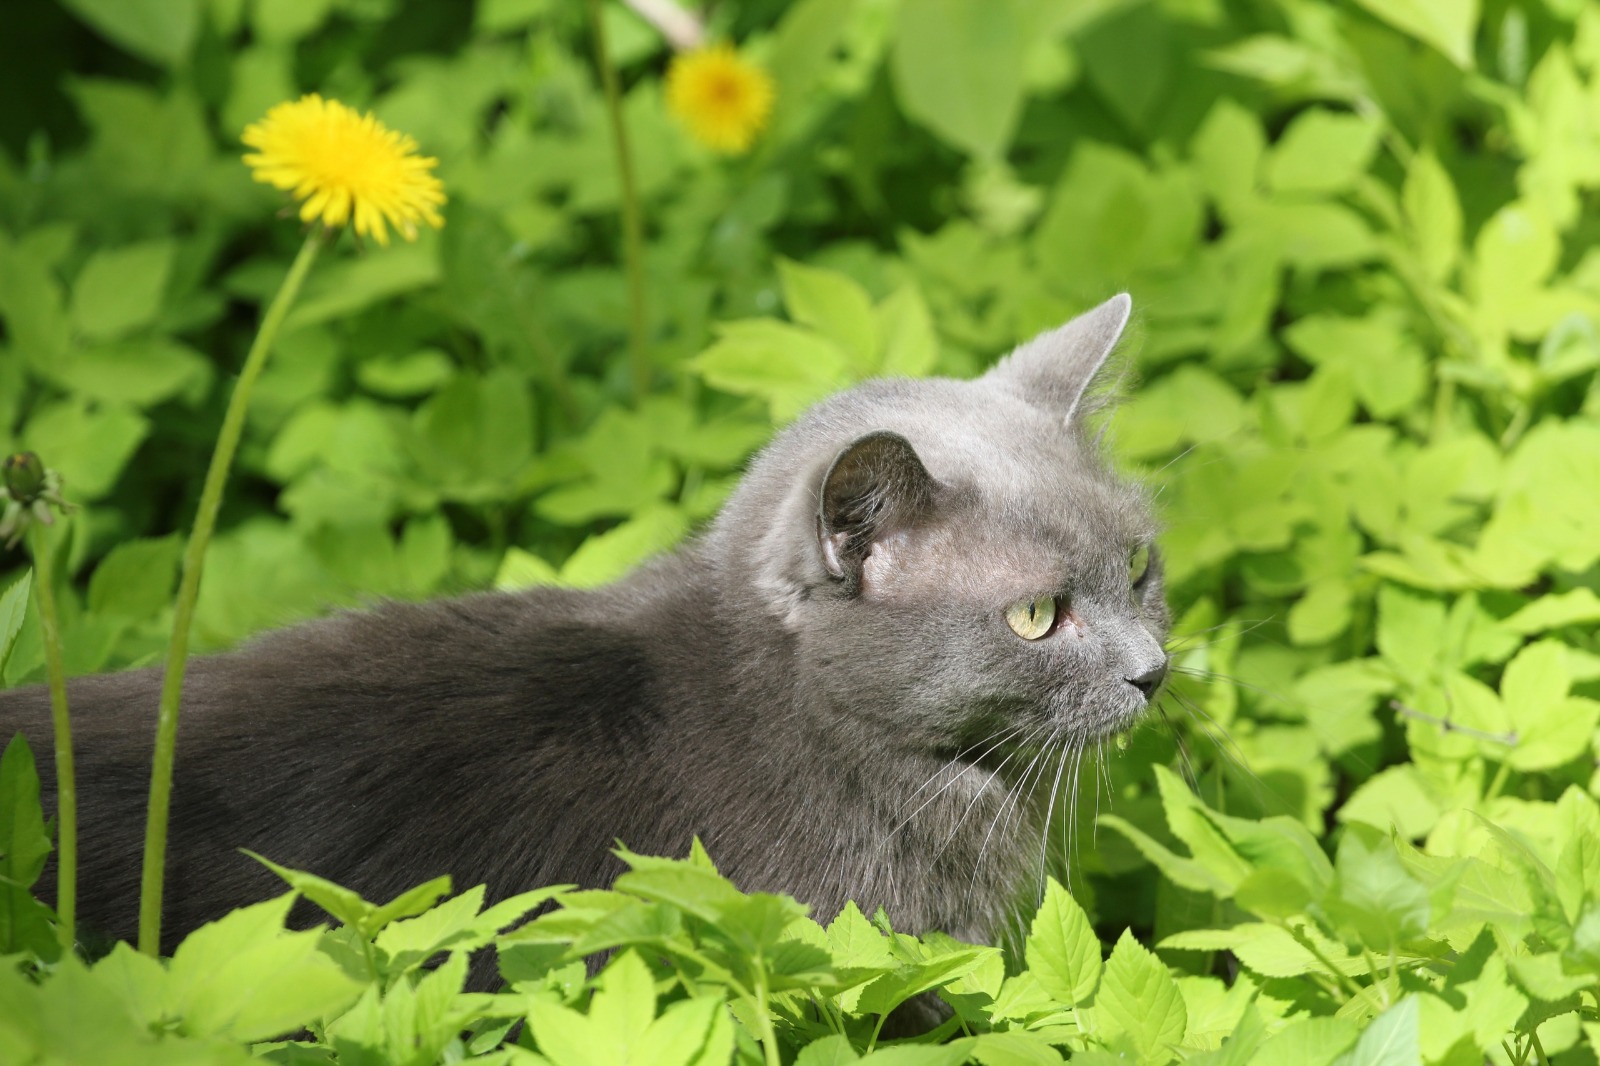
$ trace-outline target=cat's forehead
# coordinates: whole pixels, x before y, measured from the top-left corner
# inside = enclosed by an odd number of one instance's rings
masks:
[[[859,415],[879,428],[897,432],[910,441],[933,478],[963,498],[964,509],[987,521],[995,530],[1052,544],[1064,551],[1078,551],[1086,544],[1138,542],[1153,536],[1155,525],[1147,495],[1138,487],[1115,476],[1083,433],[1051,412],[1037,408],[983,382],[931,381],[901,383],[884,397],[867,393]]]

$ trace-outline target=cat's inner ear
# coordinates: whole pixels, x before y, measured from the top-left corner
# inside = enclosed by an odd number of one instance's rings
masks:
[[[1058,412],[1064,421],[1071,420],[1086,389],[1120,339],[1131,312],[1131,298],[1123,292],[1053,330],[1047,331],[1017,348],[986,375],[1036,406]]]
[[[852,589],[859,586],[864,565],[874,546],[908,529],[933,509],[936,484],[909,441],[895,432],[879,431],[857,438],[837,455],[822,481],[817,519],[817,532],[822,562],[830,574],[847,582]]]

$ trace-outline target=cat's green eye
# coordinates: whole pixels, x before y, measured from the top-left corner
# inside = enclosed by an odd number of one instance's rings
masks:
[[[1042,596],[1030,600],[1020,601],[1007,608],[1005,614],[1006,621],[1017,634],[1027,640],[1037,640],[1051,633],[1057,610],[1055,596]]]
[[[1132,552],[1129,562],[1129,577],[1130,585],[1137,585],[1143,578],[1148,570],[1150,559],[1150,549],[1148,545],[1141,545]]]

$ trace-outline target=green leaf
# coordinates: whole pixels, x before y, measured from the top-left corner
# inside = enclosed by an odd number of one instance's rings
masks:
[[[626,1045],[614,1034],[592,1024],[588,1018],[559,1004],[536,1000],[528,1005],[528,1026],[540,1051],[556,1066],[613,1066],[626,1060]]]
[[[1512,767],[1527,771],[1550,769],[1588,753],[1590,741],[1600,716],[1600,703],[1580,697],[1568,698],[1571,681],[1565,644],[1547,639],[1525,647],[1507,666],[1501,685],[1501,696],[1517,739],[1508,757]]]
[[[980,1033],[972,1050],[972,1059],[984,1066],[1050,1066],[1063,1062],[1062,1056],[1042,1034],[1037,1035],[1022,1031]]]
[[[589,1022],[626,1046],[635,1047],[655,1016],[656,997],[654,980],[648,968],[635,951],[629,950],[618,954],[608,963],[598,979],[599,987],[592,997],[588,1013]]]
[[[129,459],[150,431],[150,422],[144,417],[121,406],[103,405],[93,409],[79,399],[45,405],[27,422],[24,437],[27,447],[39,454],[46,464],[61,473],[67,498],[75,502],[93,501],[107,494],[116,483]]]
[[[12,737],[0,758],[0,953],[30,952],[43,958],[55,958],[56,936],[49,913],[28,891],[38,879],[52,846],[40,804],[40,784],[33,755],[25,738],[19,733]]]
[[[292,892],[273,900],[237,910],[189,935],[175,950],[168,975],[169,1003],[174,1013],[184,1018],[186,1031],[246,1042],[272,1039],[338,1012],[355,1000],[362,989],[319,949],[320,929],[287,933],[283,925],[296,894]]]
[[[203,355],[189,347],[164,338],[130,339],[73,352],[70,356],[41,369],[54,380],[86,399],[145,408],[175,398],[192,406],[204,397],[213,377],[212,366]]]
[[[560,577],[556,568],[542,558],[518,547],[510,547],[502,558],[493,582],[494,588],[499,591],[513,591],[526,588],[553,585],[559,583]]]
[[[734,1026],[726,1005],[720,996],[701,996],[672,1004],[645,1031],[641,1039],[634,1044],[631,1062],[639,1066],[718,1066],[729,1061],[735,1042]]]
[[[1296,117],[1272,150],[1266,169],[1267,182],[1276,192],[1328,194],[1346,190],[1365,172],[1376,150],[1380,131],[1379,121],[1365,116],[1330,111],[1322,108],[1310,108]]]
[[[353,257],[326,264],[308,279],[303,294],[285,320],[284,329],[289,332],[314,324],[346,317],[377,302],[437,284],[441,277],[436,243],[425,236],[415,244],[393,246],[364,257]]]
[[[1401,861],[1388,834],[1359,823],[1348,823],[1337,853],[1335,879],[1322,905],[1325,911],[1375,953],[1386,956],[1405,942],[1421,937],[1428,927],[1432,907],[1427,889],[1413,877]]]
[[[1052,878],[1048,881],[1043,902],[1032,924],[1026,943],[1026,956],[1029,970],[1048,993],[1064,1004],[1075,1005],[1088,1002],[1100,980],[1102,966],[1100,942],[1081,907],[1065,888]]]
[[[245,854],[266,866],[293,888],[343,924],[358,929],[376,913],[376,907],[351,890],[315,875],[282,866],[248,850],[243,850]]]
[[[31,568],[8,587],[0,597],[0,676],[4,671],[28,614],[33,576]]]
[[[793,319],[816,330],[836,343],[850,358],[861,374],[867,373],[878,365],[880,342],[878,326],[869,296],[855,281],[843,274],[811,267],[786,259],[779,259],[778,272],[786,308]]]
[[[807,330],[769,319],[751,319],[720,323],[716,328],[718,340],[691,361],[691,366],[712,386],[737,395],[753,395],[769,402],[774,420],[787,421],[811,403],[849,381],[847,356],[836,344]]]
[[[1144,1060],[1164,1061],[1172,1057],[1173,1048],[1183,1040],[1187,1024],[1186,1008],[1179,988],[1164,964],[1125,930],[1111,952],[1094,1006],[1094,1012],[1099,1030],[1113,1037],[1123,1037]]]
[[[1352,955],[1340,944],[1323,935],[1312,926],[1303,925],[1297,929],[1299,937],[1284,926],[1249,921],[1224,930],[1199,929],[1179,933],[1163,938],[1157,946],[1163,950],[1202,951],[1206,952],[1231,951],[1246,968],[1265,977],[1278,978],[1296,978],[1310,972],[1330,974],[1329,963],[1340,973],[1355,975],[1367,972],[1367,964],[1360,958]],[[1300,938],[1310,941],[1317,951],[1312,951]]]
[[[116,339],[152,322],[159,313],[176,251],[176,243],[164,239],[95,252],[78,276],[73,288],[71,312],[74,327],[84,335],[97,340]]]
[[[1030,6],[1020,0],[925,0],[899,9],[893,30],[889,72],[903,112],[960,150],[984,158],[998,158],[1012,139],[1024,98],[1024,65],[1032,31]]]
[[[848,1066],[859,1061],[860,1057],[853,1048],[848,1037],[842,1034],[827,1036],[807,1044],[796,1057],[794,1066]]]
[[[1469,70],[1473,65],[1473,42],[1479,15],[1479,0],[1356,0],[1373,15],[1409,35],[1435,48],[1459,67]]]
[[[876,311],[879,334],[883,339],[882,373],[887,376],[922,376],[932,371],[939,354],[939,344],[932,317],[920,291],[914,284],[907,282],[878,305]]]
[[[144,59],[166,66],[177,66],[188,57],[200,27],[202,0],[62,0],[66,7],[110,41]]]
[[[640,563],[675,546],[688,533],[688,523],[681,510],[666,504],[657,504],[646,508],[611,530],[590,536],[561,567],[560,576],[563,584],[579,588],[594,587],[617,579]]]
[[[1407,996],[1372,1022],[1356,1041],[1355,1046],[1334,1062],[1336,1066],[1422,1066],[1418,1029],[1419,995],[1413,994]]]
[[[1416,152],[1402,188],[1402,203],[1416,250],[1426,275],[1437,282],[1447,278],[1461,253],[1463,226],[1461,208],[1451,177],[1430,149]]]
[[[91,612],[141,620],[156,616],[170,603],[176,584],[182,546],[175,534],[164,538],[126,541],[115,546],[97,565],[89,583],[88,604]]]

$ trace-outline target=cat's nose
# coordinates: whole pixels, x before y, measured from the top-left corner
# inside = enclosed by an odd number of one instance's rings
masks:
[[[1163,656],[1151,665],[1140,672],[1135,676],[1128,676],[1124,679],[1142,692],[1147,700],[1153,697],[1154,693],[1164,679],[1167,669],[1167,659]]]

